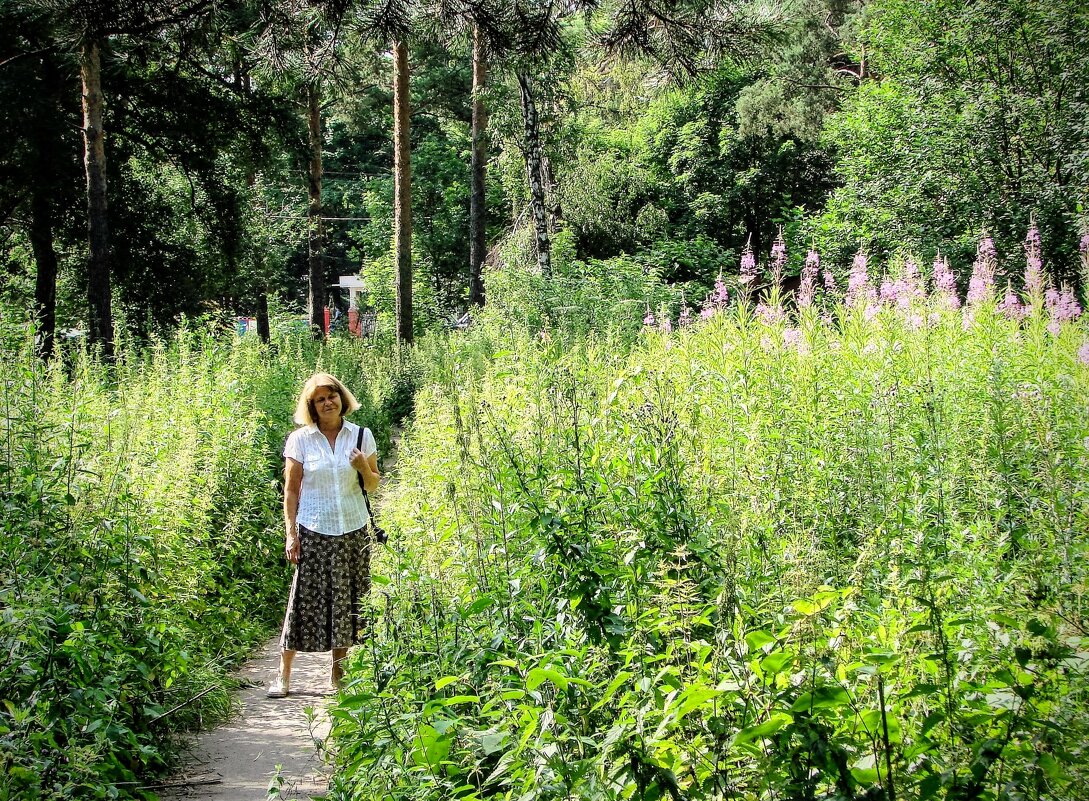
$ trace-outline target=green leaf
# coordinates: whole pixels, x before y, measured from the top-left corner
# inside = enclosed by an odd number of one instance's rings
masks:
[[[800,599],[792,603],[793,608],[800,614],[807,617],[814,614],[820,610],[819,606],[810,600]]]
[[[743,729],[736,734],[733,740],[734,744],[743,744],[758,739],[770,736],[787,725],[793,722],[793,717],[785,713],[780,712],[772,715],[769,720],[761,724]]]
[[[612,699],[620,687],[631,678],[631,674],[626,671],[621,671],[610,683],[597,703],[592,707],[591,711],[595,711]]]
[[[505,743],[509,738],[507,732],[488,732],[483,735],[481,741],[483,750],[486,755],[491,755],[503,749]]]
[[[534,668],[527,673],[526,683],[527,689],[531,691],[537,689],[544,681],[551,681],[556,687],[562,691],[566,690],[568,686],[568,678],[554,669],[546,668]]]
[[[489,607],[494,603],[494,599],[490,595],[485,595],[475,600],[463,610],[462,615],[467,618],[476,615]]]
[[[779,673],[794,662],[794,655],[784,651],[774,651],[766,656],[760,663],[760,668],[766,673],[772,675]]]
[[[479,696],[475,695],[458,695],[448,698],[435,700],[443,706],[452,706],[467,703],[478,703],[480,700]]]
[[[761,649],[766,645],[775,643],[777,641],[775,637],[763,630],[755,630],[746,634],[744,638],[750,652],[754,652]]]
[[[449,685],[459,681],[460,677],[458,676],[445,676],[435,682],[435,690],[438,691]]]
[[[820,709],[831,709],[845,706],[850,704],[850,697],[846,690],[839,685],[820,687],[813,691],[802,693],[789,710],[794,713]]]

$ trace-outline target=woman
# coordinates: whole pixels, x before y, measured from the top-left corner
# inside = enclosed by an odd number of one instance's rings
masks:
[[[339,688],[342,675],[341,662],[348,648],[358,642],[363,630],[361,603],[369,588],[370,541],[367,526],[369,516],[358,476],[369,493],[378,487],[377,448],[371,431],[346,420],[343,416],[359,408],[359,402],[339,380],[327,373],[316,373],[307,380],[298,398],[293,419],[300,427],[290,434],[284,447],[285,467],[284,515],[286,531],[285,555],[296,566],[283,627],[279,675],[267,692],[268,697],[281,698],[289,695],[291,670],[296,652],[332,651],[331,687]]]

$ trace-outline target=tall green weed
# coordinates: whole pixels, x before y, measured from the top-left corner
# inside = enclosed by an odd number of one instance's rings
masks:
[[[352,388],[364,406],[353,418],[372,427],[386,447],[396,359],[350,339],[333,339],[319,346],[305,338],[282,336],[267,348],[253,337],[237,338],[194,325],[154,344],[121,343],[116,364],[108,367],[76,348],[48,365],[35,359],[32,334],[20,320],[0,322],[0,348],[3,354],[0,484],[5,510],[0,550],[0,723],[0,799],[153,797],[144,787],[150,776],[168,767],[171,733],[221,721],[231,714],[229,669],[279,625],[290,570],[282,558],[281,454],[298,388],[314,368],[335,372]]]
[[[339,765],[334,794],[343,798],[694,799],[757,798],[1077,798],[1089,792],[1084,750],[1089,721],[1085,692],[1089,647],[1084,606],[1089,499],[1089,370],[1077,355],[1086,338],[1084,323],[1066,323],[1053,335],[1039,314],[1016,323],[987,304],[966,317],[934,299],[908,313],[807,309],[795,327],[742,306],[670,335],[648,330],[628,349],[629,334],[566,339],[497,317],[465,335],[421,347],[425,378],[400,456],[397,482],[383,499],[382,516],[400,547],[375,562],[379,624],[370,648],[355,654],[351,685],[332,712]]]

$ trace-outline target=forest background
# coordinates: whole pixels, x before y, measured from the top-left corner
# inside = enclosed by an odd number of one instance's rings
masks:
[[[330,4],[7,0],[0,4],[0,230],[4,243],[5,452],[0,691],[1,798],[138,795],[169,762],[171,734],[229,713],[227,669],[275,625],[286,575],[279,553],[277,462],[293,391],[314,367],[327,367],[357,389],[384,451],[394,424],[406,424],[406,478],[389,499],[389,523],[404,545],[378,565],[377,636],[337,714],[338,794],[363,798],[1079,797],[1084,788],[1084,533],[1087,527],[1084,306],[1089,190],[1089,14],[1080,2],[542,3]],[[378,329],[369,339],[309,336],[340,275],[361,274]],[[260,335],[233,336],[237,316],[258,318]],[[469,310],[469,332],[449,330]]]

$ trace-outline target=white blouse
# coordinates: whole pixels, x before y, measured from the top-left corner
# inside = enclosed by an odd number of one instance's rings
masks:
[[[370,519],[358,480],[358,473],[348,460],[348,455],[357,444],[359,426],[345,419],[336,439],[334,448],[330,448],[327,438],[315,425],[304,426],[292,432],[286,442],[283,455],[302,464],[303,472],[296,523],[315,532],[327,535],[342,535],[364,527]],[[361,451],[367,458],[378,451],[371,430],[364,427]]]

